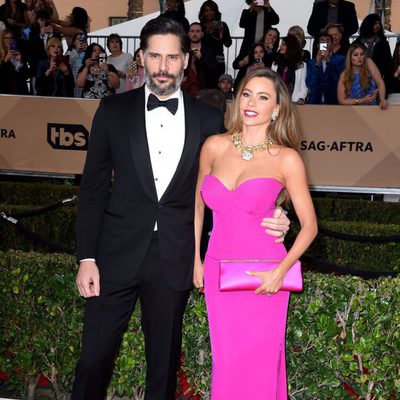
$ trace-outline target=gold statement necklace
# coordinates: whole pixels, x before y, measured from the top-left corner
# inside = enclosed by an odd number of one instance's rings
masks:
[[[252,159],[256,153],[267,150],[274,144],[271,138],[267,138],[264,142],[254,145],[248,145],[243,142],[241,132],[237,132],[232,135],[232,141],[235,147],[241,151],[241,155],[242,159],[248,161]]]

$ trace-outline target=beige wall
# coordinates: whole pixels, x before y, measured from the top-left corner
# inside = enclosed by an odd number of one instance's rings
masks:
[[[392,32],[400,32],[400,0],[392,0],[391,24]],[[371,1],[369,0],[351,0],[355,3],[357,12],[358,19],[362,20],[368,14],[369,8]]]
[[[78,5],[86,9],[91,19],[90,30],[93,31],[109,26],[109,17],[126,17],[128,8],[128,0],[81,0],[78,2],[75,0],[54,0],[61,19],[65,19],[65,17],[69,15],[73,7]],[[143,0],[144,6],[144,15],[159,10],[159,4],[158,0]]]

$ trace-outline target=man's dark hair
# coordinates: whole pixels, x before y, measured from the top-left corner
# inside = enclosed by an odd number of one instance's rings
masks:
[[[116,39],[117,39],[118,42],[120,46],[120,50],[122,51],[122,40],[119,34],[115,33],[111,33],[107,38],[107,42],[106,43],[107,47],[111,52],[110,48],[110,44],[111,40]]]
[[[318,38],[318,44],[320,41],[322,36],[323,37],[329,37],[332,43],[333,42],[333,38],[332,35],[331,35],[326,31],[321,31],[321,32]]]
[[[370,38],[374,35],[374,26],[375,22],[380,22],[381,26],[380,30],[377,33],[381,40],[386,40],[385,34],[383,28],[381,18],[378,14],[370,14],[365,17],[360,26],[359,32],[359,36],[363,38],[369,39]]]
[[[199,22],[192,22],[189,26],[189,30],[192,26],[197,25],[199,25],[200,26],[202,31],[203,31],[203,28],[201,23]]]
[[[144,52],[148,46],[148,42],[150,37],[156,35],[164,35],[171,34],[179,37],[181,45],[181,49],[184,54],[188,53],[190,48],[190,41],[182,25],[174,20],[161,16],[158,17],[147,22],[141,31],[140,36],[140,47]]]

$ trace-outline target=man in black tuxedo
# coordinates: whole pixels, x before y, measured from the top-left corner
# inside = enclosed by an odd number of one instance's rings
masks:
[[[335,24],[343,26],[343,34],[341,44],[346,50],[349,46],[349,37],[358,31],[358,21],[354,3],[344,0],[323,0],[315,3],[307,26],[307,32],[316,39],[318,39],[321,32],[324,31],[328,24]],[[315,57],[318,50],[316,46],[317,40],[314,40],[313,53],[313,57]]]
[[[80,189],[77,225],[78,258],[81,262],[76,282],[80,293],[86,299],[81,359],[77,365],[72,400],[103,400],[112,374],[113,364],[136,301],[140,299],[142,314],[142,326],[145,337],[147,370],[145,400],[171,400],[175,398],[176,376],[180,355],[182,319],[193,280],[194,233],[194,198],[200,146],[208,135],[224,131],[222,114],[217,110],[186,95],[180,89],[184,70],[188,62],[189,41],[181,25],[170,19],[158,18],[148,22],[141,31],[141,55],[146,75],[146,84],[142,88],[103,99],[94,118],[87,157]],[[288,230],[287,220],[282,219],[270,226],[278,232]],[[111,175],[115,178],[110,191]]]

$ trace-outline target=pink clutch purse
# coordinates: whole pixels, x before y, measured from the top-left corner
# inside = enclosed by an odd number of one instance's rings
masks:
[[[280,260],[221,260],[219,264],[219,288],[221,292],[232,291],[252,291],[259,287],[261,282],[259,278],[255,276],[248,275],[245,271],[264,271],[273,269],[279,265]],[[287,273],[284,279],[283,284],[280,290],[287,291],[293,291],[298,292],[303,290],[303,281],[302,279],[301,264],[298,260]]]

